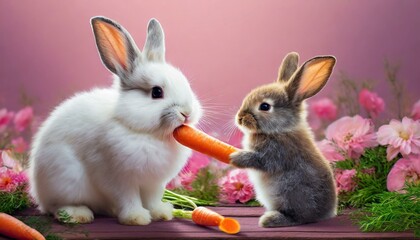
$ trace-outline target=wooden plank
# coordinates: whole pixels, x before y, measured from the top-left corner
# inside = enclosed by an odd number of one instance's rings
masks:
[[[230,238],[239,239],[315,239],[387,239],[414,239],[413,234],[404,233],[398,234],[376,233],[362,234],[338,233],[320,233],[315,235],[309,233],[295,232],[267,233],[269,232],[261,233],[248,233],[246,232],[235,235],[228,235],[220,233],[212,232],[211,233],[207,232],[192,234],[181,232],[170,233],[166,232],[161,233],[153,232],[124,233],[97,232],[94,234],[85,235],[81,234],[73,234],[69,233],[60,235],[66,239],[137,239],[142,238],[165,239],[232,239]]]
[[[97,218],[93,224],[78,225],[78,227],[93,232],[100,231],[107,232],[135,232],[139,231],[146,232],[172,232],[176,231],[191,232],[195,232],[199,231],[201,227],[188,220],[179,219],[175,219],[171,221],[159,222],[153,222],[149,225],[145,226],[131,226],[121,225],[117,223],[116,219],[110,218]],[[358,232],[358,228],[354,226],[348,227],[344,224],[341,225],[337,224],[331,225],[325,224],[321,225],[318,223],[309,224],[298,226],[278,228],[262,228],[257,225],[258,219],[254,218],[239,217],[235,218],[240,222],[243,231],[265,232],[282,231],[316,232]],[[67,229],[65,225],[54,224],[54,230],[61,231]]]
[[[260,232],[286,231],[307,232],[359,232],[358,227],[351,224],[350,220],[347,219],[346,216],[340,216],[335,218],[322,221],[321,222],[289,227],[275,228],[262,228],[258,226],[258,218],[254,217],[235,217],[240,223],[242,227],[242,230]],[[165,221],[153,222],[147,226],[128,226],[120,225],[115,218],[103,217],[95,218],[94,224],[90,224],[82,225],[86,230],[94,232],[99,230],[106,231],[131,232],[142,231],[151,232],[155,231],[164,232],[171,232],[175,227],[177,231],[190,232],[196,232],[198,226],[188,220],[180,219],[175,219],[171,221]],[[56,229],[61,231],[67,227],[57,224]],[[108,228],[111,226],[116,226],[113,228]]]
[[[70,227],[53,222],[51,231],[66,239],[136,239],[140,238],[159,239],[225,239],[229,238],[244,239],[242,238],[253,239],[287,238],[294,239],[335,239],[339,238],[346,239],[392,239],[396,238],[405,239],[414,239],[413,233],[364,233],[360,232],[357,226],[352,225],[347,213],[337,217],[319,222],[297,226],[277,228],[262,228],[258,226],[258,220],[264,209],[260,207],[237,207],[224,206],[222,207],[209,207],[223,215],[235,217],[241,223],[241,232],[236,235],[228,235],[219,231],[216,227],[207,227],[199,226],[188,220],[182,219],[175,219],[171,221],[162,221],[154,222],[146,226],[127,226],[119,224],[116,218],[101,216],[97,216],[92,224],[81,224],[74,227]],[[21,216],[38,216],[41,214],[37,210],[29,209],[17,214]]]
[[[207,207],[213,210],[215,210],[219,213],[225,216],[252,216],[257,217],[261,216],[264,212],[264,209],[261,207],[247,207],[235,205],[233,205],[238,207],[236,207],[228,206],[216,207]],[[33,208],[29,208],[24,210],[17,213],[16,215],[23,216],[37,216],[42,215],[37,209]]]

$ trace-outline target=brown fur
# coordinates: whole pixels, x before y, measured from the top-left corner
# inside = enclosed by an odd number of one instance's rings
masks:
[[[254,90],[245,98],[241,107],[237,114],[237,124],[245,133],[246,151],[237,152],[231,155],[231,163],[237,167],[253,169],[252,173],[258,199],[265,205],[267,211],[260,219],[260,226],[267,227],[288,226],[311,222],[335,216],[337,200],[333,175],[331,168],[316,146],[312,134],[305,119],[306,115],[303,100],[319,92],[328,79],[335,61],[334,57],[317,57],[310,60],[297,70],[297,54],[293,53],[285,58],[279,72],[279,79],[284,79],[291,75],[290,79],[262,86]],[[269,110],[261,108],[262,104],[270,105]],[[324,75],[317,75],[319,71]]]

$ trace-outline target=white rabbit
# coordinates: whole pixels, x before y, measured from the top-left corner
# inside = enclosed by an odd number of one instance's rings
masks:
[[[79,93],[59,105],[42,125],[34,138],[30,156],[30,179],[31,193],[43,213],[52,213],[57,217],[63,210],[69,214],[73,222],[88,223],[94,220],[93,212],[118,217],[119,223],[130,225],[145,225],[156,219],[172,220],[172,205],[161,201],[165,186],[182,168],[191,154],[190,150],[176,142],[172,135],[174,129],[184,123],[193,124],[197,123],[202,114],[202,109],[185,76],[177,69],[165,62],[164,33],[158,21],[153,18],[149,21],[145,46],[141,53],[127,31],[117,23],[104,17],[93,17],[91,22],[98,50],[103,63],[116,76],[113,87],[102,89],[94,89],[88,92]]]

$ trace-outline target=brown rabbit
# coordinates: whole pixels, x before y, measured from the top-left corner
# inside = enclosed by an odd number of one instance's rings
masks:
[[[305,105],[304,100],[318,93],[326,83],[333,70],[336,60],[333,56],[321,56],[312,58],[306,62],[298,69],[298,53],[289,53],[285,58],[279,70],[278,80],[274,83],[261,86],[255,89],[248,94],[236,116],[236,123],[244,134],[243,145],[244,150],[231,155],[231,163],[236,167],[248,169],[249,176],[255,187],[257,198],[266,208],[265,214],[260,217],[259,225],[263,227],[272,227],[298,225],[332,217],[336,215],[337,199],[332,169],[329,165],[316,146],[313,135],[307,123]]]

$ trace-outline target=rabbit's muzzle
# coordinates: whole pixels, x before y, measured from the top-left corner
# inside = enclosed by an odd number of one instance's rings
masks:
[[[255,118],[252,114],[248,113],[242,113],[238,115],[237,120],[239,125],[247,128],[251,130],[253,130],[257,129],[257,122]]]

